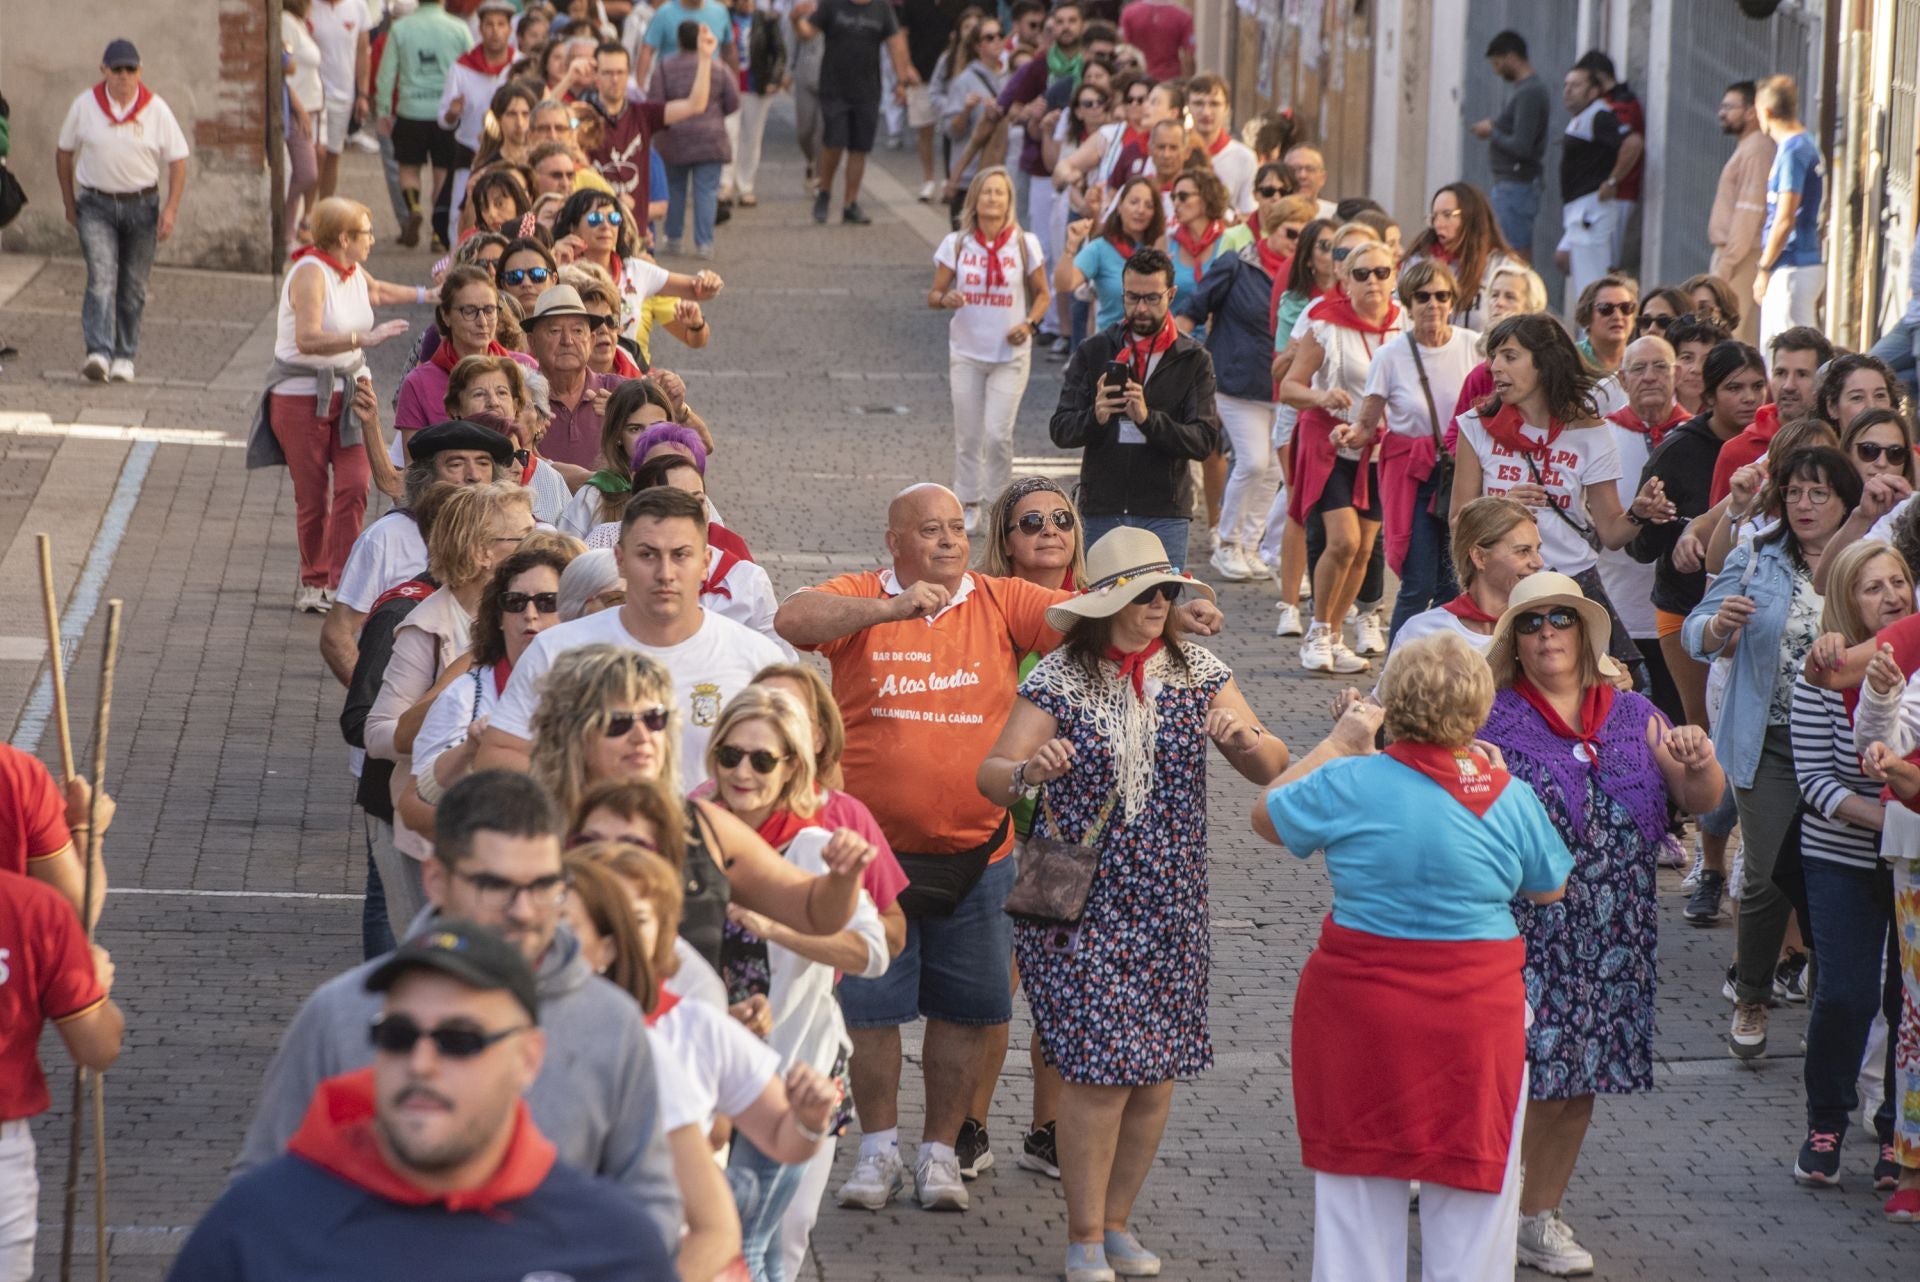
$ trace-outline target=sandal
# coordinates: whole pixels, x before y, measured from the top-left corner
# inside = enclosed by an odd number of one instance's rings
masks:
[[[757,197],[751,194],[743,194],[738,199],[738,203],[745,208],[757,207]]]

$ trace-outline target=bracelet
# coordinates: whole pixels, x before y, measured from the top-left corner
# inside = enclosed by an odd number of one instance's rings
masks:
[[[824,1141],[827,1133],[825,1129],[817,1132],[810,1129],[804,1125],[796,1115],[790,1115],[790,1119],[796,1131],[810,1143],[818,1144]]]
[[[1024,774],[1030,759],[1026,759],[1016,764],[1013,770],[1010,783],[1016,801],[1035,796],[1039,790],[1038,785],[1029,784]]]
[[[351,350],[357,351],[361,349],[361,334],[357,331],[353,331],[350,336],[351,338]]]
[[[427,289],[423,286],[416,286],[416,305],[424,305],[427,300]]]

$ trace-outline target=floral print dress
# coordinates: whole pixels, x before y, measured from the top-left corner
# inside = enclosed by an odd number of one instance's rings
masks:
[[[1096,842],[1101,856],[1084,915],[1077,930],[1018,923],[1014,950],[1046,1058],[1070,1083],[1143,1086],[1210,1070],[1213,1059],[1208,1023],[1210,949],[1205,781],[1207,711],[1232,674],[1215,656],[1188,644],[1185,673],[1163,652],[1147,662],[1145,691],[1157,710],[1150,795],[1130,820],[1116,804]],[[1073,742],[1076,757],[1069,773],[1046,786],[1054,828],[1044,807],[1034,820],[1035,834],[1079,842],[1115,790],[1118,771],[1109,735],[1098,732],[1084,702],[1060,692],[1077,677],[1062,670],[1078,662],[1057,650],[1023,683],[1020,694],[1056,720],[1058,735]],[[1098,684],[1118,682],[1116,665],[1103,661]]]

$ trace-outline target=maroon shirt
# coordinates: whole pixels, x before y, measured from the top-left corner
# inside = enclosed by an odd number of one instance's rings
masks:
[[[619,195],[627,199],[634,215],[640,222],[644,231],[650,199],[650,150],[653,133],[666,128],[664,102],[637,102],[629,98],[618,119],[609,119],[602,108],[603,134],[601,146],[589,153],[589,160]]]
[[[540,454],[551,461],[566,463],[596,471],[606,466],[601,451],[602,418],[590,393],[597,389],[614,390],[625,380],[614,374],[600,374],[589,371],[583,393],[577,406],[570,409],[557,398],[550,401],[554,419],[540,446]]]

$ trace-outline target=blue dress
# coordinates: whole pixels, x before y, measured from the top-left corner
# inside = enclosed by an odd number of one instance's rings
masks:
[[[1067,944],[1055,927],[1017,924],[1014,950],[1046,1058],[1070,1082],[1098,1085],[1143,1085],[1196,1075],[1213,1067],[1208,1021],[1210,951],[1206,808],[1206,711],[1232,673],[1204,649],[1186,644],[1193,676],[1166,680],[1155,693],[1153,678],[1167,663],[1162,655],[1148,662],[1149,690],[1159,709],[1150,801],[1130,824],[1117,804],[1097,840],[1100,860],[1083,919]],[[1057,650],[1023,683],[1020,694],[1057,720],[1057,734],[1075,744],[1072,770],[1046,787],[1059,832],[1051,832],[1043,811],[1035,819],[1035,833],[1079,842],[1115,787],[1116,767],[1110,744],[1076,705],[1044,685],[1048,666],[1073,661]],[[1117,680],[1114,664],[1101,664],[1103,682]]]

